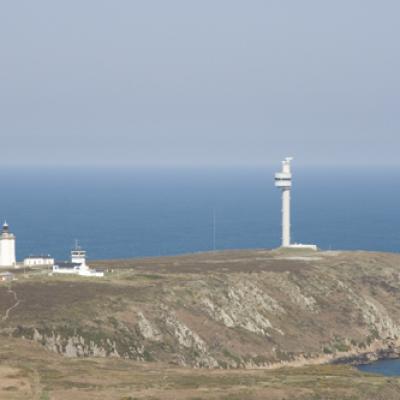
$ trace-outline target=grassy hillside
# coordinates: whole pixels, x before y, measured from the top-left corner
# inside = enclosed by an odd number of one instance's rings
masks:
[[[20,274],[12,286],[0,285],[0,301],[1,367],[5,369],[2,376],[17,377],[17,381],[6,385],[18,387],[7,392],[8,398],[19,398],[22,385],[47,397],[46,391],[52,392],[52,399],[69,397],[57,393],[68,393],[80,384],[76,374],[85,376],[82,388],[83,393],[99,394],[99,398],[168,398],[159,394],[169,388],[172,398],[202,398],[223,398],[225,391],[240,398],[268,398],[355,398],[393,398],[390,393],[400,393],[397,380],[365,376],[348,367],[321,364],[338,361],[356,361],[397,355],[400,333],[400,255],[359,252],[329,252],[313,253],[254,250],[223,252],[138,260],[121,260],[97,262],[95,266],[110,269],[104,279],[46,275],[46,271],[29,271]],[[111,378],[95,378],[101,370]],[[114,385],[114,378],[117,392],[108,391],[107,385]],[[55,373],[46,372],[47,364],[51,365]],[[173,397],[174,389],[181,393],[183,397]],[[286,366],[299,366],[303,368],[277,369]],[[146,380],[151,374],[155,374],[150,383]]]
[[[111,358],[66,358],[53,352],[45,351],[42,346],[18,339],[5,339],[0,341],[0,399],[5,400],[169,400],[333,400],[398,400],[400,391],[400,379],[362,374],[349,366],[334,366],[330,365],[269,370],[235,370],[179,368],[161,363],[147,363]]]

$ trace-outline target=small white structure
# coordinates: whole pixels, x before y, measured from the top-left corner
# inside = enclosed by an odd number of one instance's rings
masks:
[[[16,256],[15,245],[16,239],[14,235],[9,232],[9,227],[6,221],[2,229],[0,236],[0,267],[16,267]]]
[[[290,198],[292,184],[291,161],[294,159],[291,157],[286,157],[282,162],[282,171],[275,173],[275,186],[282,190],[282,242],[281,247],[286,248],[300,249],[317,250],[317,246],[308,244],[298,244],[300,243],[291,244],[291,206],[290,208],[291,196]]]
[[[289,248],[294,249],[300,249],[317,251],[318,249],[317,245],[309,244],[293,243],[289,245]]]
[[[53,258],[49,255],[40,255],[38,256],[32,255],[24,259],[24,266],[28,267],[43,266],[53,266],[54,264],[54,258]]]
[[[104,272],[97,271],[93,269],[90,269],[86,262],[86,252],[78,246],[78,243],[76,243],[75,248],[71,252],[71,262],[58,262],[53,265],[53,273],[66,274],[74,274],[82,276],[93,277],[104,277]]]
[[[69,262],[56,262],[53,266],[53,273],[68,274],[79,274],[79,272],[80,264],[73,263]]]

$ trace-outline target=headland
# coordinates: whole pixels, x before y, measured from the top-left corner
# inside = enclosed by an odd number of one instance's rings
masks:
[[[400,254],[354,251],[267,250],[259,249],[215,252],[156,258],[99,261],[91,262],[95,268],[108,268],[103,279],[74,276],[48,275],[45,270],[27,270],[18,272],[18,280],[0,286],[0,313],[3,317],[0,327],[3,343],[9,342],[8,352],[18,353],[31,343],[35,351],[51,358],[55,357],[63,363],[91,360],[96,363],[125,364],[132,361],[132,368],[175,368],[185,374],[197,369],[208,370],[242,371],[262,370],[280,374],[279,370],[294,366],[298,372],[318,369],[359,374],[349,367],[331,364],[356,363],[397,355],[400,347]]]

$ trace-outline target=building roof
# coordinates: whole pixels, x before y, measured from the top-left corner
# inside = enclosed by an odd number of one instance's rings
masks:
[[[49,255],[31,255],[25,258],[28,259],[51,259],[54,258]]]

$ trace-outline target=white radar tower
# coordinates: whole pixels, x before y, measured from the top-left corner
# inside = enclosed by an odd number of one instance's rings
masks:
[[[286,157],[282,162],[282,171],[275,174],[275,186],[282,190],[282,242],[281,246],[284,248],[311,250],[315,251],[318,250],[317,245],[311,244],[291,243],[291,220],[290,222],[291,213],[290,204],[291,200],[290,196],[292,184],[291,163],[293,159],[292,157]]]
[[[291,231],[290,216],[290,194],[292,183],[291,165],[292,157],[286,157],[282,162],[282,171],[275,174],[275,187],[282,189],[282,247],[290,247],[291,241],[291,236],[290,229]]]

